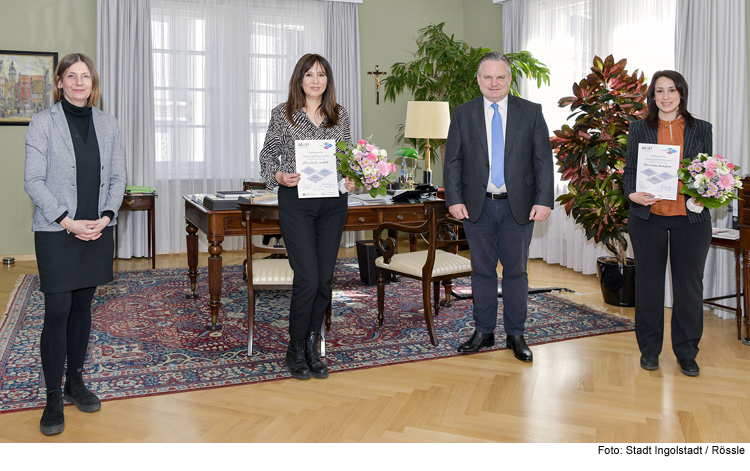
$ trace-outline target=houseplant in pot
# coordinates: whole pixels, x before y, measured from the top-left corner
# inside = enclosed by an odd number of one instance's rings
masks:
[[[395,63],[383,80],[384,93],[384,101],[395,102],[397,97],[404,93],[410,93],[415,101],[447,101],[452,114],[452,108],[481,95],[476,76],[479,60],[491,49],[479,47],[473,47],[443,31],[444,23],[429,25],[419,30],[415,39],[417,48],[412,61]],[[544,83],[549,85],[549,71],[544,64],[538,61],[527,50],[516,53],[506,53],[511,62],[511,72],[513,77],[510,93],[518,96],[518,81],[522,76],[534,80],[539,88]],[[412,139],[404,139],[404,124],[397,125],[396,145],[406,142],[417,148],[419,155],[424,155],[425,140],[421,140],[418,144]],[[445,139],[429,139],[433,146],[432,161],[439,157],[439,149],[444,145]]]
[[[609,304],[621,306],[634,306],[634,283],[635,261],[626,257],[627,243],[626,235],[629,203],[623,189],[622,173],[625,165],[628,131],[631,122],[642,118],[648,88],[642,73],[638,77],[638,70],[628,75],[625,58],[616,63],[612,55],[603,60],[596,55],[590,74],[578,83],[573,84],[573,95],[559,100],[559,107],[569,107],[575,122],[573,126],[565,125],[551,139],[562,180],[569,180],[568,193],[556,198],[565,208],[567,214],[575,217],[575,222],[582,225],[589,240],[603,244],[612,254],[597,260],[604,301]]]

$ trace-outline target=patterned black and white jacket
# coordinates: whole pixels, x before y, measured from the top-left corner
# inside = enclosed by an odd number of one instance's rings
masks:
[[[309,119],[304,111],[298,110],[293,117],[297,126],[290,123],[286,118],[285,103],[281,103],[272,110],[269,126],[259,158],[261,166],[261,176],[266,182],[266,186],[269,190],[278,186],[275,176],[276,172],[281,171],[285,173],[296,173],[295,154],[295,140],[313,140],[332,139],[338,141],[345,141],[351,145],[350,119],[347,110],[341,105],[339,113],[339,124],[332,127],[323,127],[329,120],[325,117],[320,127],[316,127]],[[337,170],[337,179],[339,183],[339,189],[343,188],[343,175]],[[337,157],[337,169],[340,162]]]

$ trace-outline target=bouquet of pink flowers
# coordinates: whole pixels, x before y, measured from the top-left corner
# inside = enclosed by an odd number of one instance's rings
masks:
[[[341,162],[339,168],[344,176],[349,176],[355,183],[357,187],[364,187],[369,193],[373,197],[386,195],[390,174],[395,171],[395,165],[387,160],[387,152],[371,144],[366,140],[360,139],[355,146],[348,146],[345,141],[338,142],[337,147],[342,151],[336,153]]]
[[[740,179],[736,172],[741,168],[726,160],[722,155],[710,156],[702,152],[693,159],[682,159],[683,168],[678,169],[678,179],[684,183],[679,193],[690,195],[709,209],[715,209],[728,204],[732,199],[739,199],[733,190],[742,186]]]

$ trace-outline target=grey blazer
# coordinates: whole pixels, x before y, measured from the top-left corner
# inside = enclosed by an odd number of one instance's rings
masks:
[[[76,162],[71,134],[61,103],[59,102],[50,108],[42,111],[33,116],[26,135],[25,183],[24,187],[35,206],[32,231],[60,231],[64,229],[54,221],[67,211],[69,217],[75,219],[77,200]],[[108,210],[112,211],[115,215],[109,225],[115,225],[118,212],[122,202],[126,183],[125,159],[118,120],[96,108],[92,108],[92,115],[100,152],[101,166],[101,184],[99,194],[99,215]]]
[[[553,207],[554,201],[553,176],[553,160],[548,128],[542,114],[541,105],[513,96],[509,96],[505,137],[505,180],[511,212],[516,222],[521,225],[530,223],[529,215],[534,204]],[[482,95],[454,108],[446,145],[444,164],[444,180],[447,205],[465,204],[471,222],[476,222],[481,215],[489,177],[489,155]]]
[[[623,174],[624,190],[627,197],[636,191],[636,181],[639,144],[644,143],[658,144],[658,131],[649,127],[644,119],[630,123],[625,168]],[[712,125],[706,121],[696,120],[692,127],[686,123],[684,133],[683,158],[694,158],[700,153],[712,154]],[[644,206],[630,201],[629,215],[648,220],[652,206]],[[701,213],[696,213],[689,210],[686,212],[690,224],[711,219],[710,211],[705,207]],[[687,199],[689,195],[682,195]]]

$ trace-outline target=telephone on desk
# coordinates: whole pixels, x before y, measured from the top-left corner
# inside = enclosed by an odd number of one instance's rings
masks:
[[[437,194],[437,188],[429,184],[420,184],[413,190],[407,190],[399,193],[393,196],[392,201],[396,203],[404,204],[408,203],[413,204],[424,202],[423,201],[435,198]]]

